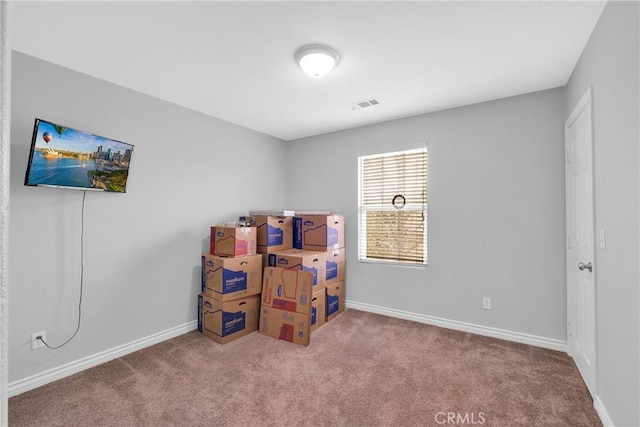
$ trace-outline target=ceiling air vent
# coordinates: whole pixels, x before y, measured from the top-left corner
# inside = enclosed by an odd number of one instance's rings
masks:
[[[353,110],[359,110],[379,105],[382,103],[378,100],[379,99],[373,98],[370,99],[354,103],[349,105],[349,107]]]

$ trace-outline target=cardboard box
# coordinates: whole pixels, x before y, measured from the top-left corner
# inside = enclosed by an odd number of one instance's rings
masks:
[[[340,215],[302,215],[299,224],[301,221],[301,230],[297,231],[301,234],[302,242],[302,249],[307,250],[325,251],[344,247],[344,216]]]
[[[221,257],[209,254],[202,254],[202,281],[201,292],[207,295],[222,301],[227,301],[261,293],[262,285],[263,260],[261,254],[239,257]]]
[[[293,218],[290,216],[278,216],[254,215],[250,216],[239,217],[241,221],[246,221],[250,222],[251,226],[255,226],[257,230],[257,253],[270,253],[293,248]]]
[[[255,227],[212,226],[211,229],[210,253],[219,256],[228,256],[233,257],[240,256],[255,255],[257,252],[257,231]]]
[[[308,251],[297,249],[290,249],[288,250],[275,252],[268,255],[268,262],[270,267],[277,267],[307,271],[313,274],[313,282],[314,289],[324,287],[326,282],[326,252]]]
[[[340,248],[327,251],[326,254],[326,281],[325,286],[339,282],[344,282],[346,277],[345,270],[346,263],[345,262],[345,248]]]
[[[259,210],[250,210],[249,213],[250,216],[275,216],[292,217],[296,214],[294,210],[280,209],[261,209]]]
[[[318,290],[312,294],[311,310],[310,323],[311,324],[311,333],[326,323],[326,311],[325,307],[326,303],[326,292],[324,288]]]
[[[345,282],[339,282],[326,287],[326,322],[331,321],[345,310]]]
[[[297,313],[266,306],[262,305],[260,308],[259,333],[264,335],[305,346],[309,346],[311,333],[310,324],[310,314]]]
[[[199,304],[198,311],[198,330],[207,337],[219,343],[224,344],[230,341],[234,340],[258,329],[259,319],[259,311],[260,297],[257,295],[243,298],[231,301],[223,302],[201,293],[198,297]]]
[[[312,284],[313,274],[300,270],[293,270],[276,267],[265,267],[263,274],[263,284],[261,305],[298,313],[309,315],[311,311],[311,302],[313,289]]]

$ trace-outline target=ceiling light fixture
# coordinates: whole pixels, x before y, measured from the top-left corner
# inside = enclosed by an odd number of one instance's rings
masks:
[[[327,46],[316,44],[303,46],[295,52],[295,58],[296,62],[304,72],[312,77],[317,78],[323,77],[325,75],[335,67],[339,61],[338,52]]]

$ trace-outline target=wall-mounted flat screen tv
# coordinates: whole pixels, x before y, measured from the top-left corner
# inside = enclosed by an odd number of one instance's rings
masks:
[[[33,131],[29,159],[25,179],[25,185],[55,187],[123,193],[126,191],[129,168],[133,151],[133,145],[77,130],[36,118]]]

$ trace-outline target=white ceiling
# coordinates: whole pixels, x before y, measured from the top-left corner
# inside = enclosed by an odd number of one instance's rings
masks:
[[[134,2],[13,2],[10,7],[10,42],[13,49],[285,140],[290,140],[565,85],[605,5],[600,1],[507,1],[485,2],[432,1],[252,2],[237,1],[225,2],[151,1]],[[325,43],[337,50],[342,61],[324,79],[314,79],[302,73],[293,60],[294,53],[302,44]],[[347,105],[374,97],[383,104],[354,112]]]

